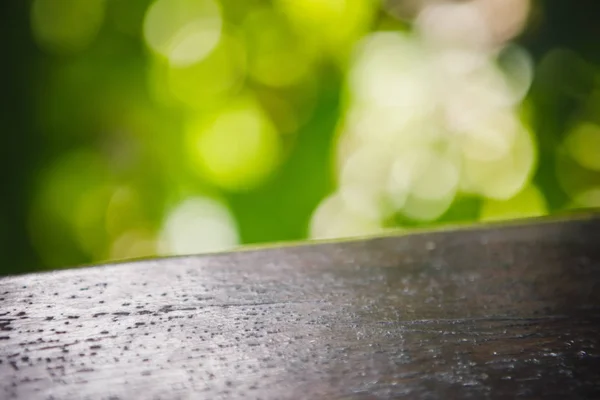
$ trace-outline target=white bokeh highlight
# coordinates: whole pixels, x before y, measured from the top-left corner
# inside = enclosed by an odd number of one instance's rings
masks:
[[[182,255],[224,251],[239,245],[239,237],[235,219],[226,206],[216,200],[206,197],[191,197],[176,205],[168,214],[161,231],[159,242],[159,252],[163,255]]]
[[[506,43],[523,27],[529,7],[527,0],[512,13],[495,0],[475,0],[468,2],[422,1],[415,20],[414,32],[373,32],[357,44],[346,79],[347,108],[339,126],[336,160],[337,189],[316,209],[311,222],[311,238],[323,238],[368,235],[394,225],[393,219],[399,215],[417,222],[432,222],[444,215],[458,195],[473,195],[501,203],[515,198],[530,181],[537,159],[534,137],[520,115],[522,102],[529,89],[533,74],[533,64],[527,52],[516,45]],[[492,11],[507,15],[506,26],[494,19]]]

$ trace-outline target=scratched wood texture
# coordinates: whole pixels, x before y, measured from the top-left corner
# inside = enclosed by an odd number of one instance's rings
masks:
[[[359,241],[153,260],[12,277],[0,278],[0,399],[216,399],[220,398],[305,399],[364,399],[397,398],[428,399],[471,398],[600,398],[600,218],[594,216],[570,220],[536,221],[501,227],[485,227]]]

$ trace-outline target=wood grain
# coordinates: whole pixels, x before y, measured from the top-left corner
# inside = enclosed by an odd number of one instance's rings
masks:
[[[437,399],[462,398],[600,398],[600,217],[535,222],[500,227],[485,227],[347,242],[144,261],[3,278],[0,283],[0,399],[184,399],[251,398],[274,399],[367,399],[392,398]]]

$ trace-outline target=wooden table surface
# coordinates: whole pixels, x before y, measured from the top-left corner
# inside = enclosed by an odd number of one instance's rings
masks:
[[[471,398],[600,398],[600,216],[564,220],[532,221],[501,227],[493,226],[346,242],[153,260],[0,278],[0,399],[216,399],[220,398],[305,399],[368,399],[391,398],[430,399]]]

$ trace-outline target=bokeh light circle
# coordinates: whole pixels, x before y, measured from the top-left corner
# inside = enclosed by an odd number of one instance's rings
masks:
[[[181,255],[221,251],[229,249],[237,245],[239,241],[236,223],[234,218],[226,206],[218,201],[207,197],[196,196],[185,199],[169,211],[162,228],[159,241],[159,250],[162,255]]]
[[[148,7],[145,17],[143,27],[144,37],[149,47],[157,53],[167,58],[172,65],[181,66],[190,65],[203,59],[215,48],[221,37],[222,24],[220,8],[214,0],[157,0]]]
[[[339,193],[335,193],[323,200],[312,215],[309,227],[309,237],[313,239],[331,239],[335,238],[360,236],[374,234],[381,232],[382,228],[379,221],[348,209],[344,200]]]
[[[588,122],[582,122],[569,131],[565,140],[565,146],[571,157],[583,167],[595,171],[600,171],[600,125]]]
[[[273,171],[278,164],[281,157],[281,146],[279,134],[276,129],[257,102],[246,98],[232,102],[227,107],[208,117],[203,116],[191,122],[187,130],[187,145],[192,165],[201,175],[222,188],[235,191],[251,189],[262,183]]]
[[[194,108],[211,109],[228,100],[230,96],[240,90],[243,83],[246,64],[244,49],[239,40],[234,35],[224,35],[213,51],[202,60],[191,65],[182,67],[170,66],[166,73],[166,81],[170,94],[185,105]]]
[[[548,210],[544,195],[533,185],[528,185],[513,197],[505,200],[485,199],[481,207],[480,214],[481,221],[496,221],[523,218],[539,217],[547,214]]]
[[[315,51],[301,36],[295,33],[285,21],[282,15],[270,9],[257,9],[247,15],[241,26],[248,52],[248,62],[247,66],[249,76],[256,81],[271,87],[283,87],[296,84],[309,76],[314,63]]]
[[[505,200],[514,196],[526,186],[534,170],[537,160],[537,149],[533,140],[532,133],[522,125],[515,133],[513,145],[510,151],[500,158],[489,160],[484,160],[470,157],[467,153],[463,158],[463,173],[461,183],[461,187],[465,192],[478,194],[491,199]]]

